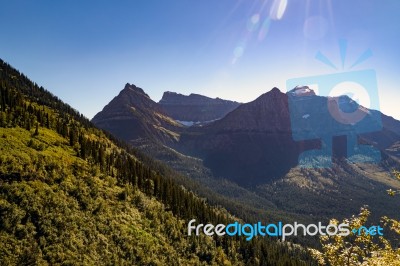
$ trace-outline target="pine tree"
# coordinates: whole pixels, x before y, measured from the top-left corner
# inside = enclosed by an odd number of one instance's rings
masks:
[[[34,136],[38,136],[39,134],[39,124],[37,121],[35,130],[34,135]]]

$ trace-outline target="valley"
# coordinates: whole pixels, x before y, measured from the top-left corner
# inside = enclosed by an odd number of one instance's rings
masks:
[[[295,219],[300,221],[327,220],[333,217],[347,217],[358,211],[360,207],[367,205],[371,208],[373,219],[378,220],[383,215],[398,216],[396,208],[400,202],[396,200],[387,201],[386,189],[399,188],[399,184],[391,174],[392,170],[399,168],[398,149],[394,148],[400,140],[399,122],[381,113],[383,125],[382,131],[360,134],[360,141],[371,144],[380,149],[382,160],[378,163],[367,164],[349,162],[346,158],[346,137],[333,137],[333,163],[331,168],[304,169],[297,164],[300,153],[312,149],[319,149],[321,144],[317,137],[313,140],[295,141],[292,135],[288,96],[275,88],[251,102],[241,104],[221,118],[207,124],[175,127],[169,134],[177,137],[172,141],[165,141],[161,137],[154,141],[151,136],[144,134],[137,138],[127,137],[123,134],[134,134],[127,126],[131,122],[110,117],[106,108],[92,119],[94,123],[118,137],[128,141],[145,153],[167,164],[181,173],[201,184],[201,187],[192,187],[197,193],[226,208],[243,219],[253,221],[260,219],[276,221],[281,220],[289,221]],[[169,117],[168,121],[177,121],[180,116],[168,116],[162,105],[153,102],[145,112],[152,113],[151,106],[157,106],[157,110],[163,111],[163,117]],[[180,102],[184,105],[196,104],[192,100],[185,104],[183,96],[168,92],[170,102]],[[127,115],[131,107],[137,108],[135,103],[142,100],[140,95],[132,95],[136,100],[125,104]],[[106,116],[114,122],[112,127],[104,126],[101,116]],[[146,124],[149,129],[152,125],[151,120],[142,119],[138,121],[131,116],[135,123]],[[333,124],[326,119],[329,114],[321,112],[318,120]],[[323,104],[324,98],[311,94],[316,100],[317,105]],[[165,134],[166,130],[159,130],[160,134]],[[327,123],[322,129],[330,128]],[[170,100],[175,96],[178,100]]]

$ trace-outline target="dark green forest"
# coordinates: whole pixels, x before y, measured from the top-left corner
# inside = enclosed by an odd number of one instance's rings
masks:
[[[192,181],[176,182],[185,178],[162,164],[151,159],[105,132],[94,127],[88,119],[43,88],[33,82],[0,59],[0,265],[311,265],[315,263],[307,252],[299,246],[267,238],[256,238],[247,242],[244,237],[225,237],[187,236],[187,222],[194,218],[200,223],[226,223],[239,219],[229,214],[226,210],[207,201],[180,184]]]

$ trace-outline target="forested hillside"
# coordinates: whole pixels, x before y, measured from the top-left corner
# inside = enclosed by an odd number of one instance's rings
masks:
[[[187,221],[193,219],[203,223],[226,223],[234,219],[224,209],[210,206],[205,199],[201,199],[190,191],[175,183],[172,177],[173,171],[154,171],[150,158],[143,163],[136,151],[94,127],[85,117],[50,93],[34,83],[4,62],[0,61],[0,265],[130,265],[135,264],[150,265],[309,265],[313,263],[309,255],[300,248],[290,244],[283,244],[267,238],[256,238],[248,242],[243,238],[187,236]]]

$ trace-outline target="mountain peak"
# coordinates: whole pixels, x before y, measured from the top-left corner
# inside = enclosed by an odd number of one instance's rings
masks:
[[[126,83],[125,87],[124,88],[120,93],[121,94],[131,94],[133,92],[141,94],[147,97],[147,98],[151,98],[144,92],[144,90],[134,85],[135,84]]]
[[[296,87],[289,91],[288,94],[290,94],[294,96],[314,96],[316,95],[314,91],[315,90],[310,89],[310,87],[308,86],[296,86]]]
[[[265,93],[258,98],[270,98],[274,99],[279,98],[285,95],[284,93],[280,91],[281,90],[276,87],[273,88],[269,91],[266,93]]]
[[[168,92],[164,92],[163,96],[159,103],[170,116],[177,120],[184,121],[204,122],[219,119],[223,117],[230,112],[240,105],[240,103],[235,102],[218,98],[214,99],[209,97],[194,93],[192,93],[189,95],[184,95],[179,93],[167,91]]]
[[[132,84],[127,83],[122,91],[102,109],[103,110],[95,115],[92,120],[95,125],[108,131],[120,138],[130,142],[154,140],[156,142],[169,142],[176,141],[179,135],[177,132],[181,125],[168,116],[159,104],[155,102],[140,88]]]
[[[251,102],[259,103],[272,102],[270,103],[275,102],[279,99],[284,100],[282,99],[286,99],[286,95],[282,92],[276,86],[269,91],[261,95],[253,101]]]
[[[163,95],[167,96],[170,95],[182,95],[180,94],[175,92],[169,91],[165,91]]]
[[[162,98],[159,102],[161,105],[161,103],[170,101],[171,99],[178,98],[182,97],[183,95],[178,93],[169,91],[165,91],[163,94]]]
[[[144,92],[144,90],[132,84],[127,83],[117,96],[104,107],[103,110],[95,115],[92,120],[95,123],[110,118],[108,117],[116,116],[120,118],[124,116],[129,117],[133,109],[139,109],[143,110],[148,109],[156,109],[157,111],[160,109],[155,102],[153,102],[149,96]]]
[[[243,104],[238,108],[219,121],[217,121],[213,127],[213,130],[250,131],[277,132],[290,132],[290,118],[288,110],[288,99],[286,94],[282,93],[278,88],[274,87],[274,88],[260,96],[251,102]]]
[[[273,87],[270,92],[272,93],[276,93],[281,92],[277,87]]]

